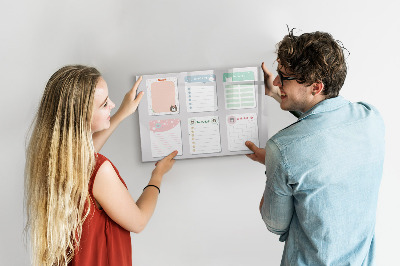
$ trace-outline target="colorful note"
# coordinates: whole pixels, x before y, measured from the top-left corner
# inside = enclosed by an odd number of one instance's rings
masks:
[[[241,84],[232,84],[230,85],[224,84],[225,106],[226,109],[233,109],[256,108],[256,101],[255,86],[253,82]]]
[[[150,136],[152,157],[162,157],[167,155],[176,150],[178,151],[178,155],[182,155],[182,149],[181,128],[179,119],[168,119],[164,120],[154,120],[149,122]]]
[[[235,68],[231,69],[228,73],[224,73],[223,76],[223,82],[232,82],[251,81],[257,81],[257,68],[253,67],[249,67],[245,68]]]
[[[188,119],[189,140],[190,144],[190,154],[197,154],[212,153],[221,152],[221,145],[220,136],[219,121],[218,116],[209,116],[205,117],[193,117]]]
[[[245,141],[249,140],[256,144],[258,147],[259,143],[258,137],[257,114],[255,113],[248,113],[244,114],[231,114],[226,116],[227,122],[228,147],[229,151],[237,151],[248,150],[247,146],[245,146]]]
[[[215,85],[202,85],[186,84],[185,87],[186,96],[187,112],[200,112],[215,111],[218,109],[217,104],[216,89]]]
[[[179,102],[178,98],[177,77],[168,77],[164,78],[150,79],[146,80],[147,93],[148,105],[148,109],[149,115],[157,115],[174,114],[179,113]]]
[[[193,74],[186,76],[185,77],[185,82],[188,83],[200,83],[215,82],[216,80],[216,75],[214,74],[195,74],[195,72],[193,72]]]

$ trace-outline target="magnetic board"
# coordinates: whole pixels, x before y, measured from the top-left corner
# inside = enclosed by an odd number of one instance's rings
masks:
[[[180,159],[247,154],[252,152],[243,144],[247,140],[254,142],[257,146],[261,143],[266,143],[267,133],[265,122],[265,113],[260,111],[262,107],[262,96],[264,92],[263,74],[260,67],[245,67],[241,68],[220,69],[162,74],[143,75],[141,83],[138,88],[137,93],[144,91],[144,95],[138,107],[142,158],[142,162],[157,161],[177,149],[178,154],[174,159]]]

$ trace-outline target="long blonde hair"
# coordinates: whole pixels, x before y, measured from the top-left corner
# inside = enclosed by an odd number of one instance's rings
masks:
[[[26,231],[30,233],[30,239],[33,265],[67,265],[74,255],[74,251],[78,248],[82,231],[82,225],[90,211],[89,204],[84,203],[89,199],[88,184],[95,161],[95,152],[93,146],[90,127],[91,122],[94,93],[100,74],[95,68],[77,65],[63,67],[53,74],[47,84],[33,125],[33,129],[27,149],[25,175],[25,203],[27,215]]]

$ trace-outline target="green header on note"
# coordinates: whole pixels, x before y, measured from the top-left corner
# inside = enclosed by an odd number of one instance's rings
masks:
[[[248,71],[246,72],[242,72],[224,73],[223,76],[223,81],[225,82],[246,81],[251,81],[255,80],[254,73],[253,71]]]

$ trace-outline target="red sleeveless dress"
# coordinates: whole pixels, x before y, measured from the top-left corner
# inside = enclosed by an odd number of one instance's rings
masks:
[[[96,175],[100,167],[105,161],[110,161],[104,156],[97,153],[96,156],[96,164],[89,182],[90,208],[90,212],[83,225],[82,230],[82,234],[79,249],[75,251],[75,255],[69,265],[75,266],[107,266],[117,265],[119,266],[132,265],[132,253],[130,232],[126,230],[113,221],[105,212],[105,211],[97,207],[93,195],[93,186]],[[114,168],[122,183],[126,186],[126,185],[115,166],[110,162]]]

